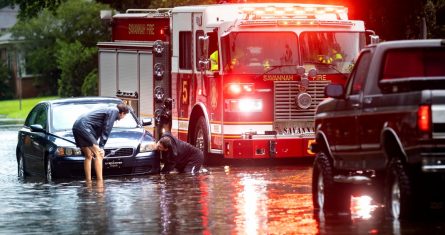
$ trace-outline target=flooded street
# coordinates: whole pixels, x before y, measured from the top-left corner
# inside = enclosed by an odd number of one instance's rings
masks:
[[[401,224],[385,218],[382,214],[381,205],[374,204],[365,197],[355,198],[352,204],[352,216],[341,216],[333,220],[319,219],[313,211],[311,197],[311,178],[312,168],[310,164],[280,164],[276,166],[264,165],[254,167],[241,164],[208,167],[209,173],[195,176],[178,174],[106,178],[102,185],[94,180],[90,186],[82,180],[72,180],[66,179],[50,183],[38,178],[28,178],[21,182],[17,177],[17,163],[15,159],[15,149],[18,127],[0,127],[0,156],[2,164],[0,164],[0,234],[50,233],[55,234],[237,234],[416,234],[443,234],[445,230],[443,218],[438,221]]]

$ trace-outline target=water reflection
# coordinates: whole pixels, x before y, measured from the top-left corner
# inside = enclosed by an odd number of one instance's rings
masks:
[[[408,223],[390,220],[384,215],[382,205],[375,202],[372,197],[364,195],[352,198],[351,205],[351,214],[326,218],[323,214],[315,213],[312,207],[311,184],[312,169],[310,165],[269,165],[257,167],[237,166],[218,166],[209,168],[210,173],[193,176],[177,174],[111,178],[107,178],[103,181],[88,182],[69,179],[56,180],[50,184],[39,178],[29,178],[20,182],[17,177],[17,163],[15,157],[15,146],[17,139],[17,130],[13,128],[0,129],[0,156],[2,164],[0,164],[0,196],[0,233],[8,234],[23,233],[88,234],[92,233],[107,234],[240,234],[404,234],[409,233],[440,234],[445,232],[444,216],[431,221],[427,219]]]

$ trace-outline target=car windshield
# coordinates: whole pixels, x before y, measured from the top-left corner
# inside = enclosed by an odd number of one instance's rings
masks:
[[[307,71],[310,69],[315,67],[319,73],[323,74],[344,73],[351,73],[357,55],[361,49],[365,46],[366,42],[364,33],[354,32],[302,32],[300,36],[301,54],[303,65]]]
[[[262,74],[268,71],[273,74],[281,74],[286,73],[291,74],[296,73],[296,66],[298,63],[298,52],[297,37],[295,33],[291,32],[240,32],[236,33],[230,33],[222,38],[222,63],[224,71],[228,73],[243,74]],[[275,67],[279,68],[270,70]]]
[[[68,104],[61,104],[53,105],[52,110],[52,120],[51,127],[54,132],[60,131],[71,130],[74,123],[78,117],[87,112],[93,110],[110,107],[115,107],[117,103],[72,103]],[[134,128],[138,126],[138,123],[131,112],[126,115],[124,119],[115,122],[112,128],[123,128],[125,129],[130,128]]]

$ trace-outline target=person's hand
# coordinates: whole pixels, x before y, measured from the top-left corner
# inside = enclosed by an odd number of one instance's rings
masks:
[[[100,154],[104,157],[105,156],[105,152],[103,148],[99,148],[99,150]]]
[[[158,150],[158,146],[156,142],[154,142],[150,144],[150,149],[157,150]]]

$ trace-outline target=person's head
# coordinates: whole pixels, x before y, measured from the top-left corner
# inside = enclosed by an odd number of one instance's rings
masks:
[[[120,104],[117,104],[117,108],[119,111],[118,120],[124,119],[125,115],[129,113],[129,108],[126,104],[122,103],[118,103]]]
[[[163,137],[158,141],[157,146],[157,150],[163,151],[167,151],[171,148],[172,144],[171,139],[168,137],[165,136]]]

